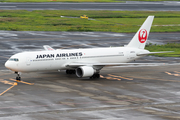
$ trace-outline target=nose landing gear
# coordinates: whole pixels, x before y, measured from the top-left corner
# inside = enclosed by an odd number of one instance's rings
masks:
[[[20,78],[21,73],[19,72],[15,72],[15,74],[17,74],[16,80],[19,81],[21,81],[21,76]]]

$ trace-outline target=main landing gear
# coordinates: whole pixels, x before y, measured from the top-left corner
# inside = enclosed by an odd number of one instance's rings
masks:
[[[91,79],[95,79],[100,78],[100,74],[99,73],[95,73],[94,75],[89,78]]]
[[[66,70],[66,74],[75,74],[76,71],[74,70]]]
[[[89,78],[92,79],[96,79],[100,78],[100,76],[99,72],[98,72],[94,74]],[[70,70],[66,70],[66,74],[76,74],[76,70],[74,70],[68,69]]]
[[[16,80],[18,81],[22,81],[21,80],[20,74],[22,73],[16,72],[14,73],[17,74]]]

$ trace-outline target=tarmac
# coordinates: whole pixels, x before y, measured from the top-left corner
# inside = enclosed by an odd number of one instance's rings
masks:
[[[9,119],[17,120],[21,119],[28,120],[44,120],[48,119],[57,120],[75,120],[73,119],[82,120],[90,119],[111,120],[138,120],[142,119],[151,120],[176,120],[180,119],[180,63],[180,58],[158,57],[148,56],[138,60],[135,62],[158,63],[165,63],[164,65],[144,66],[128,66],[106,67],[101,70],[101,79],[96,79],[78,78],[74,75],[67,75],[64,70],[60,72],[56,71],[29,73],[22,74],[22,81],[18,83],[15,79],[15,74],[4,67],[4,62],[12,55],[18,52],[30,50],[43,50],[42,45],[49,45],[57,49],[81,48],[96,47],[121,46],[128,43],[133,35],[134,34],[116,33],[88,32],[36,32],[0,31],[0,110],[0,120],[11,120]],[[163,44],[169,42],[179,42],[179,33],[166,33],[162,34],[158,33],[152,33],[149,38],[149,42]]]
[[[168,1],[152,2],[134,1],[126,1],[122,2],[109,3],[95,2],[97,3],[88,2],[90,3],[86,2],[79,3],[73,2],[37,2],[36,3],[28,2],[24,3],[20,2],[15,3],[9,2],[0,2],[0,9],[3,10],[30,10],[28,11],[37,10],[104,10],[123,11],[180,11],[180,2],[178,1]]]

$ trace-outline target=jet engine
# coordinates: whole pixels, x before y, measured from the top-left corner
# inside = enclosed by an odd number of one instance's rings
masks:
[[[87,77],[94,76],[92,75],[96,72],[92,67],[88,66],[82,66],[76,69],[76,75],[79,77]]]

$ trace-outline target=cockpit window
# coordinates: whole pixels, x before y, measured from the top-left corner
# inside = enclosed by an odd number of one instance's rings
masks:
[[[17,58],[10,58],[9,61],[14,61],[18,62],[20,60]]]

